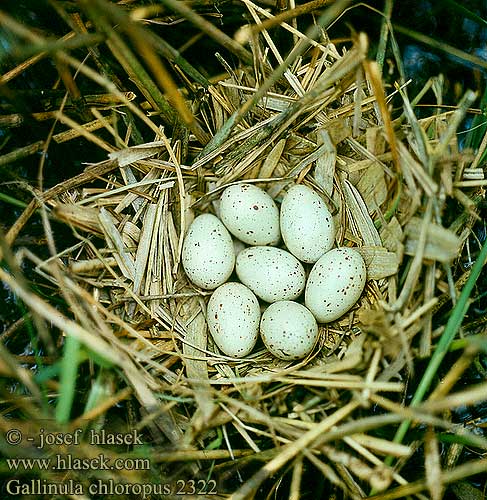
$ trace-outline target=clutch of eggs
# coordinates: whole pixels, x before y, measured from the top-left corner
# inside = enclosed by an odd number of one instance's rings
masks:
[[[333,218],[324,201],[311,189],[303,185],[294,185],[283,197],[280,212],[274,200],[263,190],[251,184],[235,184],[226,188],[221,197],[219,218],[208,213],[196,217],[190,226],[183,245],[182,265],[189,279],[200,288],[214,291],[207,306],[207,322],[214,341],[223,353],[233,357],[242,357],[249,354],[257,342],[259,331],[266,347],[276,357],[286,360],[293,360],[305,357],[311,352],[318,338],[318,323],[332,322],[345,314],[359,299],[365,286],[367,272],[361,254],[352,248],[345,247],[332,249],[335,233]],[[270,304],[261,316],[258,299]],[[303,263],[313,265],[307,280]],[[239,282],[228,281],[235,269]],[[296,302],[304,290],[304,305]],[[286,249],[278,248],[281,237]]]

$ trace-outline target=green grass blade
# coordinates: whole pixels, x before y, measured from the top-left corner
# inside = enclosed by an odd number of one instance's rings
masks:
[[[24,202],[8,195],[0,192],[0,201],[1,201],[20,208],[26,208],[28,204]]]
[[[451,6],[453,10],[457,10],[459,14],[464,16],[482,25],[487,26],[487,20],[484,19],[471,10],[468,9],[455,0],[445,0],[445,3]]]
[[[482,114],[476,114],[473,119],[470,128],[467,132],[465,140],[465,147],[475,150],[479,147],[487,129],[487,120],[486,116],[487,106],[487,87],[484,92],[479,105]],[[485,156],[485,154],[480,161],[482,162]]]
[[[56,408],[56,420],[60,423],[65,423],[69,421],[70,416],[75,393],[77,373],[80,359],[80,342],[72,336],[66,336],[63,357],[61,364],[60,385],[60,393]]]
[[[384,63],[386,54],[390,24],[390,20],[392,15],[392,11],[394,2],[393,0],[385,0],[384,15],[382,22],[381,31],[377,52],[376,59],[382,73]]]

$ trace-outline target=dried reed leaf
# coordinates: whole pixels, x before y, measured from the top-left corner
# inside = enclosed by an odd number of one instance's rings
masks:
[[[124,241],[129,240],[132,242],[132,246],[136,246],[136,245],[140,240],[141,234],[141,230],[136,224],[131,221],[126,221],[123,225],[122,232],[122,236]]]
[[[280,160],[283,152],[286,145],[286,139],[280,139],[265,158],[260,170],[258,178],[272,178],[274,171]]]
[[[286,99],[282,99],[275,97],[265,97],[262,101],[262,103],[257,106],[265,110],[269,110],[277,112],[282,112],[288,110],[290,106],[290,102]]]
[[[384,171],[381,165],[376,163],[370,166],[362,172],[358,181],[356,187],[362,196],[367,207],[380,207],[387,199],[387,188],[384,176]]]
[[[336,149],[327,130],[323,129],[319,129],[317,132],[318,140],[318,145],[324,145],[323,154],[316,159],[316,163],[314,171],[314,178],[317,185],[322,188],[324,192],[329,196],[331,196],[333,189],[333,181],[335,173],[336,155]]]
[[[403,246],[402,242],[404,238],[403,230],[397,218],[393,216],[390,221],[386,225],[382,226],[380,234],[384,247],[390,251],[395,252],[398,256],[398,260],[401,261],[403,252]]]
[[[385,139],[382,127],[368,127],[365,132],[366,138],[366,148],[373,156],[384,155],[386,146]]]
[[[384,162],[389,162],[392,158],[391,152],[388,152],[377,156],[373,158],[367,158],[363,160],[353,161],[343,166],[342,169],[351,174],[368,168],[374,165],[378,165],[382,167],[382,169],[386,168]]]
[[[145,412],[149,413],[157,412],[154,421],[159,428],[170,441],[171,443],[176,444],[180,442],[182,437],[182,430],[176,422],[173,412],[171,410],[163,411],[160,410],[160,403],[155,396],[153,391],[149,388],[141,370],[132,363],[125,363],[122,367],[127,379],[132,386],[141,405]]]
[[[368,212],[367,207],[358,191],[348,180],[344,179],[342,183],[347,209],[350,211],[351,217],[357,226],[358,232],[362,239],[364,245],[369,246],[382,246],[379,234]]]
[[[427,225],[426,234],[426,242],[424,252],[424,258],[427,259],[446,263],[450,262],[459,255],[461,240],[451,231],[435,223],[431,223]],[[406,237],[405,244],[405,253],[409,255],[416,255],[418,247],[419,237],[422,221],[419,217],[413,217],[405,227],[405,233]]]
[[[201,309],[201,305],[199,299],[191,299],[185,304],[183,321],[186,321],[186,341],[183,345],[183,352],[185,356],[186,374],[188,378],[195,381],[192,383],[199,412],[199,421],[193,421],[193,425],[197,431],[207,426],[215,410],[215,404],[213,400],[213,393],[208,382],[208,366],[206,361],[194,358],[201,358],[202,354],[202,350],[206,350],[208,333],[205,315]]]
[[[154,231],[154,223],[156,215],[157,205],[155,204],[149,204],[145,213],[143,224],[139,242],[137,249],[135,261],[135,271],[133,289],[134,293],[138,294],[144,277],[145,277],[145,271],[147,266],[150,249],[150,244],[152,240],[152,236]]]
[[[336,119],[331,119],[322,125],[326,129],[330,136],[332,142],[335,146],[339,144],[346,139],[352,136],[352,130],[349,124],[348,120],[341,118],[334,118]]]
[[[289,177],[297,177],[308,167],[309,167],[326,153],[328,149],[328,144],[323,144],[317,147],[308,155],[303,159],[295,166],[291,169],[287,175]]]
[[[58,203],[53,210],[54,215],[62,221],[84,231],[98,235],[102,235],[103,233],[98,217],[99,213],[97,209],[86,207],[82,207],[75,204],[64,204]]]
[[[102,207],[98,217],[105,234],[107,241],[111,245],[114,250],[114,256],[123,275],[133,282],[135,274],[135,263],[132,256],[131,256],[124,243],[121,235],[114,223],[112,217],[107,210]]]
[[[317,366],[308,370],[312,373],[316,372],[330,374],[351,371],[363,361],[363,355],[364,345],[366,338],[365,334],[353,338],[347,348],[343,359],[330,361],[328,360],[317,360]]]
[[[361,254],[364,259],[367,271],[367,279],[379,280],[396,274],[398,270],[399,262],[396,254],[385,249],[387,248],[375,246],[362,246],[355,249]]]
[[[126,208],[131,205],[133,206],[136,211],[139,211],[143,203],[140,194],[148,191],[153,186],[153,182],[160,177],[160,173],[159,169],[153,168],[143,177],[142,182],[138,183],[137,188],[137,193],[131,192],[126,194],[124,197],[114,209],[114,213],[120,213]],[[135,184],[135,182],[130,182],[130,184]],[[128,171],[124,169],[122,170]]]
[[[154,142],[148,142],[144,144],[138,144],[125,149],[120,149],[109,154],[108,157],[112,160],[117,160],[120,167],[124,167],[137,161],[144,160],[162,152],[165,148],[164,141],[156,141]]]

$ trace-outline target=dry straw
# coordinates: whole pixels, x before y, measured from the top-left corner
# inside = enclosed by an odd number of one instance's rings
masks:
[[[455,131],[476,96],[467,93],[457,109],[417,120],[404,88],[385,89],[378,66],[366,58],[367,38],[358,34],[345,50],[330,43],[324,30],[348,2],[335,2],[307,34],[284,22],[330,2],[319,0],[275,17],[252,0],[242,2],[254,27],[244,32],[251,44],[246,47],[229,37],[185,4],[172,0],[162,2],[241,59],[238,69],[224,61],[226,72],[209,82],[174,50],[142,26],[160,10],[133,10],[132,15],[98,0],[79,2],[97,33],[148,102],[141,106],[103,73],[93,39],[80,38],[86,27],[78,14],[67,14],[76,30],[54,44],[0,12],[3,27],[32,45],[36,54],[2,76],[2,84],[13,81],[24,67],[34,66],[47,54],[96,83],[108,101],[91,103],[86,122],[78,123],[61,107],[50,116],[67,127],[51,137],[59,143],[79,137],[110,154],[104,162],[88,166],[84,172],[36,195],[2,241],[2,253],[12,271],[0,270],[0,278],[25,303],[49,346],[47,329],[56,326],[64,337],[76,340],[94,365],[112,368],[96,380],[109,395],[74,419],[59,418],[73,428],[97,422],[120,401],[130,400],[135,415],[129,423],[148,435],[151,446],[147,453],[158,473],[174,479],[166,463],[177,462],[179,478],[217,478],[222,498],[297,498],[310,492],[305,478],[318,470],[329,494],[340,489],[345,497],[362,498],[372,490],[377,500],[407,496],[439,498],[446,485],[487,468],[486,458],[459,464],[459,455],[442,463],[435,428],[459,443],[472,443],[485,453],[487,441],[475,435],[475,425],[460,430],[443,411],[484,399],[486,383],[458,391],[452,389],[467,367],[455,365],[447,374],[448,388],[423,404],[408,407],[404,399],[419,357],[430,357],[446,324],[436,313],[443,304],[454,305],[471,271],[460,277],[455,269],[468,243],[485,180],[479,160],[459,152]],[[252,182],[268,191],[278,202],[289,187],[300,182],[314,189],[329,203],[337,226],[336,244],[357,247],[365,259],[369,281],[359,303],[339,321],[320,326],[320,339],[309,358],[293,363],[276,360],[261,347],[242,360],[220,354],[208,333],[205,316],[208,295],[188,282],[181,265],[181,249],[186,229],[197,214],[217,211],[219,194],[229,183]],[[44,262],[28,251],[12,255],[10,247],[37,208],[71,226],[79,243],[69,248],[51,248],[52,257]],[[31,396],[12,398],[12,404],[31,414],[45,403],[33,375],[2,345],[0,372],[23,383]],[[419,442],[391,438],[400,422],[428,425],[425,441],[425,477],[409,483],[402,473]],[[62,296],[67,306],[63,313],[27,287],[15,259],[26,257]],[[280,53],[269,29],[277,24],[300,41],[288,57]],[[63,43],[87,44],[98,69],[71,56]],[[138,126],[153,134],[152,142],[137,143],[137,131],[124,117],[126,128],[119,126],[123,113],[140,119]],[[0,164],[28,155],[49,145],[41,141],[0,157]],[[454,198],[464,210],[448,227],[443,220],[447,200]],[[389,115],[392,95],[401,98],[406,112],[396,121]],[[50,384],[51,397],[70,397],[63,381]],[[189,83],[186,89],[176,87],[169,65]],[[143,473],[112,473],[113,478],[142,480]],[[470,361],[485,344],[467,342]],[[205,99],[189,101],[197,84],[203,87]],[[37,423],[16,423],[29,433]],[[11,425],[1,416],[2,430]],[[49,217],[44,218],[45,229],[50,232]],[[465,338],[476,330],[463,329]]]

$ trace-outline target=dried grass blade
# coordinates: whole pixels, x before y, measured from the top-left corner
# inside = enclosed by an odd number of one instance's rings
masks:
[[[78,129],[70,129],[53,135],[53,140],[59,144],[76,138],[81,135]],[[107,120],[110,120],[110,118],[105,118],[103,119],[97,119],[87,123],[81,124],[83,125],[79,126],[87,132],[92,132],[101,128],[105,126]],[[52,116],[56,116],[57,111],[54,111]]]
[[[351,0],[338,0],[327,9],[320,17],[316,23],[306,34],[306,38],[299,41],[284,60],[263,83],[251,98],[242,105],[239,110],[234,113],[225,124],[225,131],[216,134],[210,142],[211,147],[203,149],[205,154],[219,147],[228,137],[236,124],[240,122],[268,92],[272,87],[284,74],[288,69],[309,47],[310,44],[309,39],[316,39],[321,36],[322,30],[344,10]],[[315,92],[309,93],[309,99],[315,98],[320,92],[321,86],[316,87]],[[343,74],[337,68],[336,75],[332,78],[333,82],[343,77]],[[362,58],[365,54],[365,48],[362,40],[359,49]],[[296,112],[298,109],[303,103],[297,105]],[[325,83],[328,84],[328,79],[325,79]],[[177,0],[164,0],[173,2]]]
[[[75,130],[79,136],[81,136],[98,146],[104,150],[110,153],[116,149],[114,147],[98,137],[91,133],[91,128],[83,125],[79,124],[60,111],[56,111],[54,114],[57,119],[62,123],[70,127],[71,130]]]
[[[100,210],[99,217],[100,223],[106,236],[107,242],[111,242],[115,251],[114,256],[123,275],[133,282],[135,274],[135,264],[133,259],[127,249],[124,243],[121,235],[117,229],[108,211],[102,207]]]
[[[157,179],[144,179],[140,181],[107,191],[104,191],[96,195],[90,196],[92,197],[87,197],[80,201],[77,205],[84,205],[92,203],[97,200],[114,196],[124,192],[128,190],[134,190],[140,187],[148,186],[162,182],[167,179]],[[174,181],[169,181],[157,186],[161,189],[166,189],[174,187]],[[121,201],[116,205],[119,206],[122,201]]]
[[[364,259],[367,271],[367,279],[379,280],[389,276],[395,275],[398,271],[399,263],[397,256],[394,252],[390,252],[385,247],[369,246],[356,247]]]
[[[161,0],[161,3],[181,15],[200,29],[205,33],[231,52],[244,62],[245,64],[252,65],[253,63],[253,59],[252,54],[247,51],[243,46],[231,38],[204,18],[195,12],[188,6],[182,2],[177,0]]]
[[[136,212],[139,212],[143,205],[145,201],[141,198],[140,194],[148,191],[154,180],[158,179],[160,176],[160,172],[157,168],[153,168],[144,176],[141,182],[141,185],[140,182],[136,193],[127,193],[125,196],[114,209],[113,209],[115,213],[119,214],[131,204]],[[131,184],[135,184],[132,181]]]
[[[440,481],[442,485],[452,484],[473,475],[484,473],[487,468],[487,459],[480,459],[467,462],[455,468],[450,469],[442,473]],[[425,480],[420,480],[396,488],[380,494],[368,496],[368,500],[392,500],[404,498],[417,494],[427,488],[427,484]]]
[[[131,362],[122,364],[123,370],[127,379],[133,388],[143,408],[149,413],[158,413],[154,420],[160,429],[173,444],[180,443],[182,436],[182,431],[176,422],[173,414],[170,410],[161,412],[160,403],[156,398],[152,390],[148,387],[146,379],[140,369]]]
[[[398,153],[396,141],[396,137],[388,109],[380,70],[378,64],[374,61],[364,60],[363,64],[370,82],[371,82],[385,128],[385,130],[390,147],[394,163],[398,172],[400,172],[399,154]]]
[[[348,210],[350,210],[353,219],[357,225],[358,230],[363,241],[364,245],[378,247],[382,246],[381,240],[378,232],[368,212],[367,207],[358,191],[348,180],[344,179],[342,182],[343,189]]]
[[[291,20],[302,15],[313,12],[315,10],[323,8],[332,3],[335,0],[314,0],[285,11],[277,15],[273,15],[261,8],[257,11],[268,18],[268,19],[258,24],[251,26],[251,32],[257,34],[262,31],[278,26],[283,26],[289,29],[293,34],[295,30],[290,26],[285,24],[285,21]]]
[[[320,129],[317,131],[318,139],[318,145],[323,145],[324,149],[323,154],[316,159],[316,163],[314,171],[314,178],[316,183],[324,192],[327,196],[331,197],[333,190],[333,181],[335,173],[336,157],[337,154],[335,146],[332,141],[329,132],[325,129]]]
[[[487,393],[487,382],[471,386],[467,389],[448,395],[441,399],[436,399],[432,401],[429,400],[421,405],[422,408],[432,411],[440,411],[447,410],[463,406],[468,406],[485,400]]]
[[[209,383],[208,368],[207,362],[204,360],[193,359],[196,357],[201,357],[202,353],[201,349],[206,350],[207,346],[207,337],[208,333],[206,319],[201,309],[201,305],[199,299],[190,299],[188,306],[187,314],[191,313],[192,317],[186,327],[186,341],[183,345],[183,354],[186,356],[185,361],[187,377],[198,381],[192,384],[199,412],[200,421],[193,420],[192,422],[196,432],[207,426],[216,408],[213,398],[213,393]],[[196,308],[196,315],[193,313]]]
[[[460,238],[456,236],[453,232],[435,223],[429,223],[426,230],[426,241],[423,258],[448,263],[458,256],[460,248],[461,242]],[[405,253],[409,255],[416,255],[418,251],[419,237],[422,223],[422,219],[414,216],[405,227],[405,233],[406,237],[405,246]]]
[[[288,70],[286,70],[283,75],[286,79],[291,87],[295,91],[298,96],[302,96],[304,94],[304,90],[300,82],[294,73]],[[262,33],[267,43],[276,59],[279,64],[283,64],[283,59],[268,32],[264,29]],[[241,0],[246,5],[250,12],[256,24],[260,24],[260,19],[255,11],[254,4],[248,0]]]
[[[405,145],[398,141],[397,143],[401,164],[404,172],[405,166],[421,186],[426,194],[431,197],[435,195],[438,191],[438,184],[431,178],[429,173],[425,170],[424,166],[415,161],[410,152],[407,150]]]
[[[470,275],[466,283],[450,316],[444,331],[437,346],[411,402],[411,406],[417,406],[421,402],[429,388],[445,356],[452,341],[456,334],[467,311],[469,306],[469,299],[474,286],[487,258],[487,242],[485,242],[473,267]],[[394,442],[401,443],[409,428],[411,421],[404,421],[399,428],[394,438]]]
[[[433,158],[436,159],[442,157],[449,146],[451,141],[455,136],[456,132],[467,112],[469,108],[473,103],[477,97],[477,93],[471,90],[467,90],[458,104],[456,109],[452,117],[449,121],[447,130],[443,133],[433,153]]]
[[[117,160],[120,167],[126,166],[137,161],[149,158],[163,151],[165,147],[165,143],[162,141],[155,141],[150,143],[146,143],[119,150],[113,151],[108,155],[110,159]]]
[[[150,246],[154,229],[154,224],[157,208],[157,204],[148,204],[142,225],[142,229],[139,242],[137,249],[135,263],[135,272],[133,290],[135,294],[139,293],[142,281],[144,277],[150,251]]]
[[[403,445],[398,443],[394,443],[388,440],[365,434],[355,434],[350,437],[363,446],[381,454],[391,455],[397,457],[409,457],[413,452],[412,446]]]
[[[441,467],[441,461],[438,442],[433,428],[429,427],[426,433],[425,446],[425,463],[426,481],[431,498],[431,500],[441,500],[443,497],[443,485],[441,481],[442,470]]]

